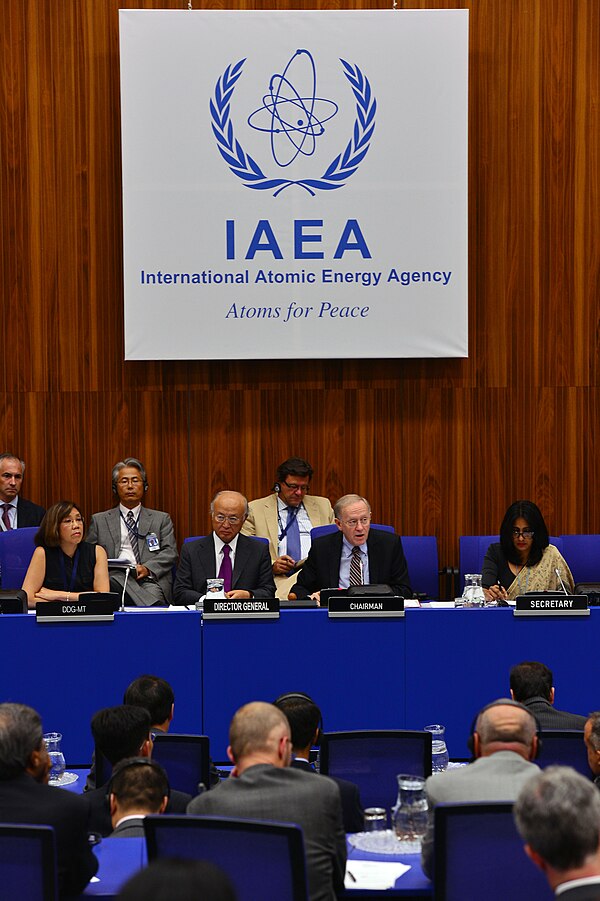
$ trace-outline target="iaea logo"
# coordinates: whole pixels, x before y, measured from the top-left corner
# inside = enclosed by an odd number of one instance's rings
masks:
[[[273,190],[273,197],[291,185],[300,186],[314,196],[317,190],[332,190],[342,187],[357,170],[369,149],[375,126],[376,101],[369,82],[358,67],[340,59],[343,74],[351,86],[356,102],[356,115],[352,135],[344,150],[336,156],[320,177],[295,180],[267,175],[253,157],[246,153],[235,136],[230,114],[231,100],[247,59],[228,65],[216,84],[214,95],[210,101],[210,114],[219,152],[233,174],[242,180],[246,187],[256,190]],[[317,96],[317,79],[314,59],[309,51],[298,49],[288,62],[282,74],[272,74],[261,106],[248,113],[247,125],[268,135],[272,161],[277,168],[284,169],[301,156],[309,158],[315,153],[319,139],[326,133],[325,124],[336,116],[339,106],[332,100]],[[304,91],[296,86],[301,83],[306,86]]]

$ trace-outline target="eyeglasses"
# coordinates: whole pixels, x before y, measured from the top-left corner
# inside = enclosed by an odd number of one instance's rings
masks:
[[[238,525],[241,521],[241,517],[237,515],[228,515],[217,513],[212,515],[217,523],[222,524],[226,521],[232,525]]]
[[[356,528],[359,524],[364,527],[370,523],[371,517],[369,516],[364,516],[357,519],[352,519],[344,521],[343,522],[345,525],[352,529]]]
[[[289,483],[285,481],[283,483],[290,491],[303,493],[307,493],[309,490],[309,485],[301,485],[294,483]]]
[[[527,539],[532,539],[534,534],[534,530],[530,529],[525,529],[521,530],[515,527],[516,528],[512,528],[512,536],[515,538],[521,536]]]
[[[77,517],[71,518],[71,517],[63,519],[60,524],[65,524],[69,525],[76,524],[80,524],[83,522],[83,518],[80,516],[75,516]]]
[[[125,486],[130,484],[134,486],[140,485],[142,483],[142,479],[138,477],[132,477],[130,478],[124,477],[117,479],[117,484]]]

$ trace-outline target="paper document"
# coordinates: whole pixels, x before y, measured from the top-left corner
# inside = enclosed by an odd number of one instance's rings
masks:
[[[400,863],[348,859],[345,878],[345,889],[362,889],[385,890],[393,887],[397,879],[409,870],[411,866]]]

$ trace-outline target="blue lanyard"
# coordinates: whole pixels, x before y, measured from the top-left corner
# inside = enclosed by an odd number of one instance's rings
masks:
[[[123,515],[121,510],[119,510],[120,516],[126,526],[131,541],[139,541],[140,536],[138,529],[138,525],[141,512],[138,514],[138,518],[131,525],[128,521]]]
[[[61,548],[60,553],[59,560],[62,576],[64,587],[67,592],[73,592],[76,580],[80,548],[78,547],[73,558],[73,566],[71,575],[70,586],[67,583],[67,579],[64,559],[65,555]]]
[[[279,542],[281,542],[285,537],[290,528],[296,519],[297,518],[300,507],[293,508],[287,507],[286,510],[292,510],[292,515],[288,518],[286,526],[284,528],[281,518],[279,507],[277,509],[278,519],[281,530],[279,536]]]

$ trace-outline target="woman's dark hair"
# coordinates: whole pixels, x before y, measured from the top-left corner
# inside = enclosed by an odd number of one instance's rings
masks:
[[[503,552],[507,560],[515,564],[521,563],[520,559],[513,541],[512,529],[516,520],[522,517],[527,523],[529,528],[533,530],[533,542],[526,565],[533,566],[540,562],[544,550],[549,544],[549,534],[541,512],[535,503],[525,500],[519,500],[510,505],[505,515],[500,528],[500,541]]]
[[[69,514],[74,509],[84,518],[78,505],[71,501],[62,500],[52,505],[46,512],[42,520],[38,531],[35,536],[34,541],[36,546],[49,547],[58,547],[60,544],[60,527],[61,523]]]

